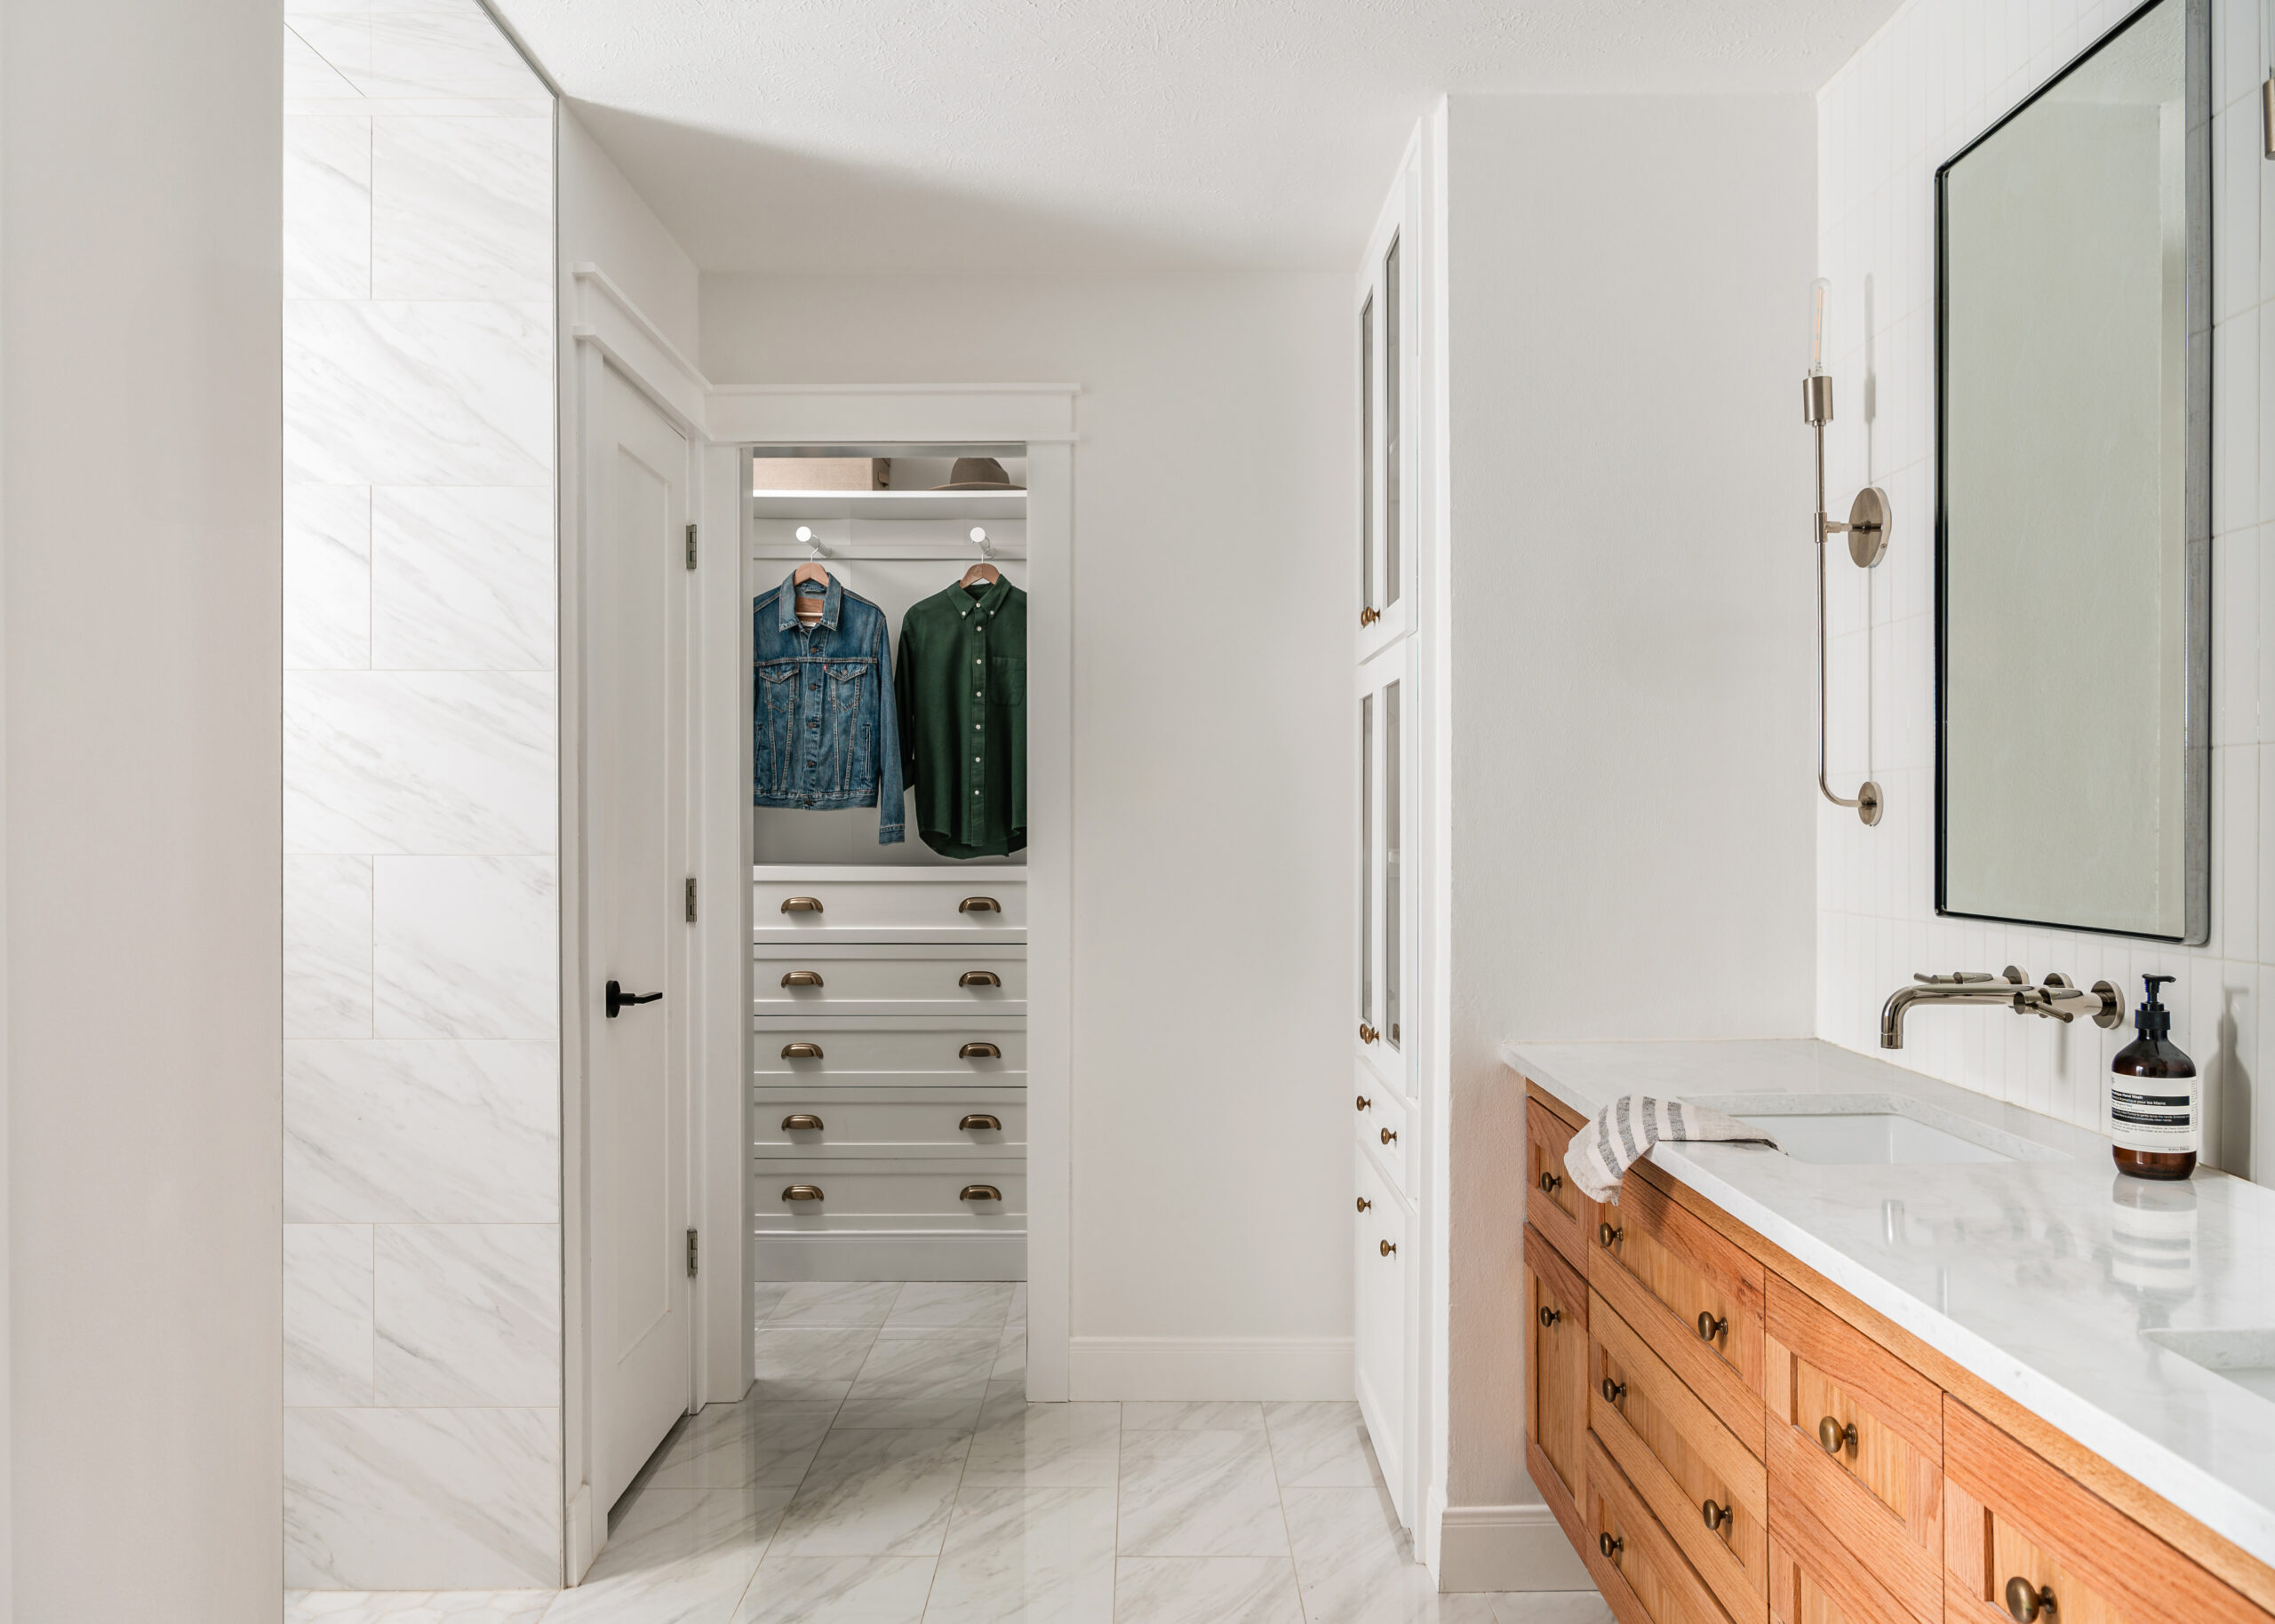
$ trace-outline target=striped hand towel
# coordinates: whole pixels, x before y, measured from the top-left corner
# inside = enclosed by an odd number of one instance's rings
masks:
[[[1708,1108],[1640,1095],[1621,1096],[1601,1110],[1590,1126],[1573,1136],[1565,1157],[1565,1166],[1579,1190],[1597,1202],[1616,1202],[1624,1172],[1659,1142],[1715,1142],[1756,1143],[1782,1150],[1774,1137],[1753,1126]]]

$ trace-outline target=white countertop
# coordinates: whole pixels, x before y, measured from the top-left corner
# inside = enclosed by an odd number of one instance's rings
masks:
[[[1503,1044],[1501,1058],[1567,1105],[1587,1116],[1624,1093],[1680,1097],[1890,1093],[2062,1153],[2058,1158],[1991,1163],[1821,1166],[1754,1146],[1662,1143],[1649,1158],[1745,1224],[2259,1559],[2275,1564],[2275,1402],[2183,1357],[2145,1333],[2235,1333],[2253,1365],[2275,1365],[2275,1190],[2206,1170],[2183,1185],[2120,1179],[2102,1136],[1815,1039],[1684,1043]],[[2119,1192],[2153,1203],[2146,1210],[2119,1206]]]

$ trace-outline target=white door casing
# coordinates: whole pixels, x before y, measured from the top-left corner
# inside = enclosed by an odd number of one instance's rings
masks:
[[[592,935],[588,975],[591,1340],[594,1429],[591,1469],[596,1511],[604,1514],[690,1404],[692,1317],[685,1238],[689,1222],[686,942],[682,886],[686,871],[684,626],[688,578],[683,560],[690,475],[688,442],[654,406],[611,367],[603,367],[597,410],[600,443],[587,555],[585,703],[589,818],[585,846]],[[613,979],[627,992],[664,996],[607,1017],[604,985]]]

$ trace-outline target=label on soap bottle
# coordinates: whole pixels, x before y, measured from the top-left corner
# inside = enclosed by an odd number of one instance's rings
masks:
[[[2159,1153],[2186,1153],[2199,1150],[2194,1106],[2195,1078],[2145,1078],[2119,1075],[2111,1078],[2110,1130],[2117,1146],[2127,1150]]]

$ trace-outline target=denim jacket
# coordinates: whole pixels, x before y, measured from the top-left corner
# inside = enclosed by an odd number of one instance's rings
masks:
[[[809,629],[795,617],[796,590],[791,579],[754,600],[754,806],[822,809],[878,806],[880,845],[905,840],[904,787],[886,618],[877,606],[850,592],[833,576],[826,587],[820,622]]]

